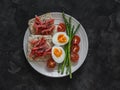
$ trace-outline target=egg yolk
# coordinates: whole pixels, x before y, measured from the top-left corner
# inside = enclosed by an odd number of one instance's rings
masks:
[[[67,42],[67,39],[65,35],[61,34],[58,36],[58,40],[60,43],[64,43]]]
[[[56,57],[60,57],[62,54],[62,50],[57,48],[54,49],[54,54]]]

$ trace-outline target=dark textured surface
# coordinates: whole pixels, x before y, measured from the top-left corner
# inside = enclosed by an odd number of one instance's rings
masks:
[[[0,90],[120,90],[120,0],[0,0]],[[32,69],[26,60],[23,51],[23,46],[22,48],[24,34],[27,27],[27,21],[31,18],[36,14],[40,15],[45,13],[47,12],[51,12],[54,11],[63,11],[71,15],[77,19],[79,20],[86,30],[89,40],[89,50],[88,55],[85,62],[82,67],[73,74],[73,78],[74,79],[70,80],[69,77],[61,78],[49,78],[37,73],[37,72]]]

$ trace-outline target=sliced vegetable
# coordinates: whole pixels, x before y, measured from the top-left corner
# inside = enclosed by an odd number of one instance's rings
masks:
[[[56,63],[51,57],[47,62],[47,67],[50,68],[55,68],[56,64]]]
[[[71,53],[71,61],[74,62],[78,62],[79,58],[79,57],[78,53]]]
[[[78,44],[74,45],[72,45],[71,48],[71,52],[75,53],[79,53],[77,52],[81,49],[80,48]]]
[[[65,32],[66,28],[66,27],[64,23],[59,23],[58,28],[57,26],[57,31],[60,32]]]
[[[72,44],[79,44],[80,42],[80,37],[76,35],[75,35],[72,40]]]

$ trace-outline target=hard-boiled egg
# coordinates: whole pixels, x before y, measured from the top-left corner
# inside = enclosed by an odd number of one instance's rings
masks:
[[[69,39],[69,38],[65,32],[58,32],[55,34],[54,35],[52,39],[52,42],[56,45],[64,45],[68,43]]]
[[[62,63],[65,57],[65,52],[63,48],[59,46],[53,46],[52,49],[52,58],[53,58],[55,62],[60,63]]]

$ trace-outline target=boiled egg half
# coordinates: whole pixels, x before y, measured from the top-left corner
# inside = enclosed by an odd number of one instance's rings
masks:
[[[69,38],[65,32],[58,32],[55,34],[54,35],[52,39],[52,41],[54,44],[59,46],[60,45],[64,45],[68,43],[69,39]]]
[[[52,49],[52,58],[53,58],[55,62],[60,63],[62,63],[65,58],[65,52],[63,48],[59,46],[53,46]]]

